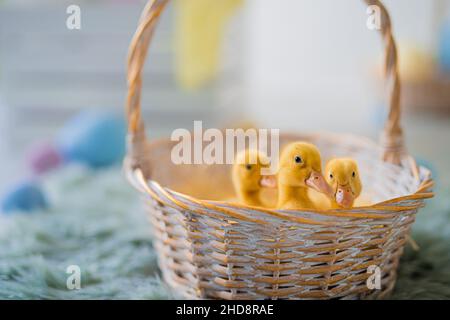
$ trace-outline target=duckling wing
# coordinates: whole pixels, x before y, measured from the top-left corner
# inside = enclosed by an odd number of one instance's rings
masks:
[[[277,190],[275,189],[271,189],[265,188],[260,191],[260,199],[263,206],[267,208],[275,208],[277,204],[278,194]]]

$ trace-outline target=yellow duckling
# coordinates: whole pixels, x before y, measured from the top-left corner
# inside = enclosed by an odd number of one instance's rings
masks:
[[[300,142],[296,142],[287,146],[283,151],[281,155],[278,173],[278,203],[277,207],[281,209],[288,209],[292,210],[304,208],[305,209],[313,209],[317,207],[309,197],[308,192],[308,188],[312,188],[327,195],[331,194],[331,189],[322,175],[322,166],[320,153],[316,146],[309,143]]]
[[[362,190],[362,186],[357,163],[355,160],[347,158],[343,158],[339,159],[334,159],[329,161],[326,166],[326,177],[328,184],[332,187],[331,208],[350,208],[354,206],[355,201],[360,195]]]
[[[232,179],[235,191],[240,201],[247,205],[252,206],[263,207],[264,204],[261,198],[261,192],[264,187],[272,188],[276,187],[273,183],[274,179],[270,176],[262,176],[262,168],[269,168],[269,159],[262,153],[256,150],[244,150],[237,155],[232,170]]]

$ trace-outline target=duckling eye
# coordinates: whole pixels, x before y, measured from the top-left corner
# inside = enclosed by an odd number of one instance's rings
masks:
[[[332,178],[333,180],[333,174],[331,172],[329,176],[331,180]]]
[[[352,172],[352,177],[355,178],[356,174],[355,172]]]
[[[299,164],[303,162],[302,158],[300,156],[296,156],[294,159],[297,164]]]
[[[252,165],[248,164],[247,163],[246,168],[247,170],[251,170],[252,169]]]

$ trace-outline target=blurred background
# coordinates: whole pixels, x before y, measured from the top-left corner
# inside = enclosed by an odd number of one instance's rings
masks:
[[[0,0],[0,299],[150,299],[171,297],[162,282],[153,248],[150,229],[135,192],[120,173],[125,147],[124,107],[127,93],[126,72],[127,50],[146,0]],[[224,128],[252,125],[287,130],[349,132],[378,139],[387,112],[382,69],[383,48],[379,33],[367,28],[367,6],[360,0],[172,0],[161,19],[145,66],[142,107],[150,138],[168,136],[176,128],[193,129],[193,120],[204,120],[204,126]],[[437,183],[436,196],[417,217],[412,236],[421,249],[417,252],[408,245],[399,270],[399,278],[394,299],[450,299],[450,83],[450,0],[384,0],[391,14],[401,60],[403,122],[408,150],[419,162],[432,170]],[[66,269],[75,264],[82,270],[82,290],[68,290]],[[80,29],[71,29],[75,12],[67,9],[80,8]]]
[[[197,20],[189,20],[192,8],[172,2],[162,18],[151,48],[144,78],[144,115],[152,137],[168,135],[173,129],[182,127],[191,129],[193,120],[202,120],[209,126],[229,126],[249,121],[258,125],[292,130],[337,131],[358,133],[377,138],[386,113],[380,67],[382,59],[382,43],[378,34],[366,28],[367,8],[360,1],[304,0],[244,0],[225,7],[213,3],[204,16],[197,12]],[[36,141],[53,140],[64,123],[82,110],[95,109],[122,113],[126,94],[126,59],[127,49],[145,1],[131,0],[62,1],[0,0],[0,192],[23,171],[23,154]],[[432,166],[443,176],[450,177],[449,147],[446,141],[450,136],[450,0],[386,0],[385,4],[390,9],[401,55],[401,70],[404,83],[404,125],[410,152]],[[69,30],[66,26],[67,6],[75,4],[81,7],[81,30]],[[216,27],[205,30],[204,25],[210,19]],[[199,43],[205,43],[202,48],[192,48]]]

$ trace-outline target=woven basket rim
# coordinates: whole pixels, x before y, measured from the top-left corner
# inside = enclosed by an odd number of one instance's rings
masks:
[[[331,225],[339,222],[335,220],[331,221],[330,218],[374,219],[374,220],[390,218],[394,215],[417,209],[423,206],[422,200],[431,198],[435,195],[428,190],[434,185],[430,170],[422,166],[418,168],[421,174],[419,187],[414,193],[389,199],[367,206],[356,207],[348,209],[334,209],[322,210],[318,209],[284,210],[250,206],[243,204],[224,201],[203,200],[165,187],[155,180],[145,178],[139,167],[133,168],[131,164],[131,157],[127,155],[124,161],[124,169],[128,180],[140,192],[151,195],[157,202],[177,208],[188,209],[192,208],[217,211],[235,218],[260,223],[266,223],[262,220],[247,216],[246,211],[256,212],[260,215],[298,223]],[[318,134],[312,133],[296,133],[290,132],[282,135],[286,137],[294,137],[298,136],[307,137],[318,136],[340,140],[344,137],[351,138],[353,143],[379,149],[378,145],[370,138],[352,134],[323,132]],[[159,144],[169,142],[169,138],[161,138],[148,142],[150,146],[155,147]],[[389,164],[403,170],[409,170],[399,165]],[[305,215],[311,215],[313,218],[304,218]],[[386,164],[381,158],[378,162]]]

